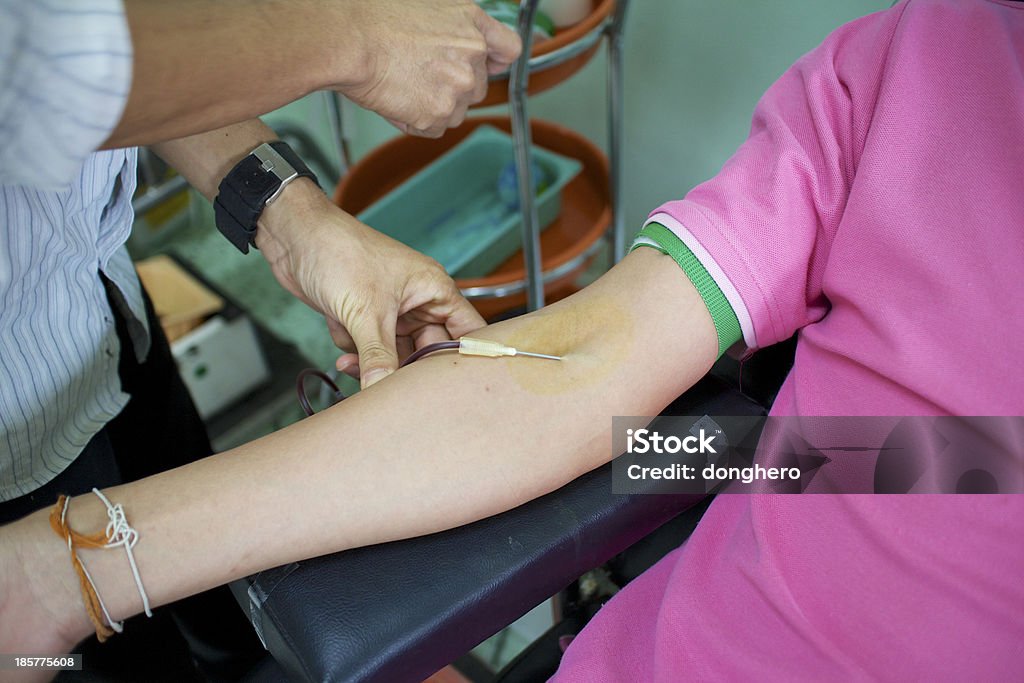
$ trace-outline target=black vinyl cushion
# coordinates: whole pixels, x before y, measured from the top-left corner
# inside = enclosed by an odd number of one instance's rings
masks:
[[[696,495],[612,495],[610,463],[552,493],[497,516],[438,534],[348,551],[270,570],[232,583],[232,589],[270,652],[293,681],[422,681],[563,588],[585,572],[607,561],[703,498]],[[663,414],[688,415],[764,415],[765,409],[710,375],[674,403]]]

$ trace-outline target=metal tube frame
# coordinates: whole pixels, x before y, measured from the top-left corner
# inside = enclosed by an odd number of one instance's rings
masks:
[[[603,245],[603,240],[598,241],[579,256],[547,273],[543,272],[537,211],[532,190],[532,172],[529,152],[533,145],[526,106],[528,78],[531,70],[549,68],[583,52],[604,36],[608,36],[609,48],[607,84],[608,90],[608,110],[610,181],[609,187],[612,215],[610,234],[613,264],[622,259],[625,253],[625,225],[622,201],[623,78],[623,30],[630,0],[616,0],[613,16],[585,37],[554,52],[530,59],[533,21],[539,0],[521,0],[517,27],[523,45],[522,56],[513,65],[509,80],[509,98],[522,221],[522,235],[526,280],[490,287],[469,288],[462,291],[469,298],[497,297],[527,291],[527,310],[536,310],[544,305],[544,284],[563,276],[579,266]]]
[[[526,110],[527,88],[529,73],[529,57],[532,47],[532,27],[539,0],[521,0],[518,21],[518,29],[522,43],[522,54],[513,66],[509,83],[509,101],[511,109],[511,119],[522,221],[521,230],[526,278],[527,308],[530,312],[544,306],[542,258],[540,247],[539,220],[534,199],[530,153],[532,146],[532,135]]]
[[[551,52],[531,57],[529,61],[529,72],[533,74],[559,65],[581,54],[595,45],[606,33],[611,18],[606,18],[603,22],[594,27],[590,32],[577,40]],[[490,81],[499,81],[508,78],[510,72],[502,72],[488,76]]]
[[[322,94],[324,101],[326,114],[331,131],[332,138],[335,142],[338,161],[338,176],[339,180],[345,177],[352,165],[344,127],[344,119],[340,94],[332,90],[323,90]]]
[[[612,213],[611,237],[612,243],[612,264],[618,263],[625,256],[626,244],[624,206],[622,189],[623,181],[622,173],[623,157],[622,153],[624,118],[624,103],[623,56],[624,28],[629,0],[617,0],[613,17],[607,28],[608,42],[608,57],[607,68],[609,157],[610,171],[610,193]]]
[[[584,265],[586,261],[598,253],[607,244],[606,236],[602,236],[589,246],[580,254],[574,258],[542,274],[542,280],[544,285],[559,279]],[[524,279],[496,285],[464,288],[460,291],[468,299],[497,298],[521,293],[527,290],[528,282]]]

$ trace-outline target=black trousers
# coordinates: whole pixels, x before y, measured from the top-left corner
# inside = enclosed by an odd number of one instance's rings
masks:
[[[147,295],[146,306],[152,344],[146,361],[137,363],[124,318],[119,313],[119,294],[108,286],[108,293],[115,316],[121,345],[119,371],[123,390],[132,397],[121,413],[90,441],[78,458],[54,480],[27,495],[0,504],[0,524],[54,504],[59,494],[76,495],[149,476],[211,455],[212,451],[204,426],[177,371],[176,364]],[[222,587],[155,610],[152,620],[141,615],[127,621],[124,632],[100,644],[93,635],[73,650],[83,654],[83,672],[62,672],[58,681],[237,681],[266,654],[246,618],[226,587]]]

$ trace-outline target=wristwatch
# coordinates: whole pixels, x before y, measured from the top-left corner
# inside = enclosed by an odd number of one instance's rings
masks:
[[[220,183],[214,205],[216,225],[223,235],[244,254],[248,253],[250,245],[254,247],[258,220],[265,207],[277,199],[288,184],[298,178],[307,177],[318,183],[315,175],[284,141],[276,141],[259,145],[229,172]]]

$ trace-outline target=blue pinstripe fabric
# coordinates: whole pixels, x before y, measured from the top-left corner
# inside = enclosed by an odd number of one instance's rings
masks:
[[[101,273],[117,286],[135,317],[145,325],[141,288],[124,246],[133,220],[130,200],[135,188],[136,150],[93,151],[105,140],[121,115],[131,79],[131,44],[120,0],[0,0],[0,191],[0,501],[28,493],[57,475],[77,456],[88,440],[125,406],[128,397],[121,390],[117,370],[120,349]],[[147,352],[148,337],[134,339],[136,355]]]

